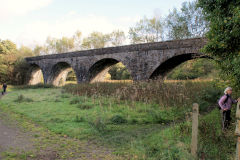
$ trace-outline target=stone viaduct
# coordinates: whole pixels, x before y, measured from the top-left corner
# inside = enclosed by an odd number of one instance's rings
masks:
[[[36,84],[40,82],[40,75],[42,71],[44,83],[48,84],[59,85],[60,79],[66,80],[67,75],[70,70],[73,69],[76,75],[78,83],[96,81],[100,81],[111,66],[121,61],[126,67],[135,81],[142,80],[152,79],[164,76],[175,67],[188,60],[205,57],[199,50],[206,44],[206,40],[202,38],[196,38],[194,39],[189,39],[168,41],[151,43],[128,45],[124,46],[87,50],[79,51],[67,53],[47,55],[26,58],[27,63],[30,65],[29,70],[29,84]]]

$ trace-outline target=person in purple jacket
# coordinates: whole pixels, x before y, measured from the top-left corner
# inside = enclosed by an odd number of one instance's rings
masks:
[[[219,102],[218,102],[221,109],[222,115],[222,128],[223,130],[229,126],[231,119],[231,106],[239,101],[240,101],[240,98],[239,98],[236,100],[232,99],[231,95],[232,93],[232,89],[231,87],[227,87],[224,92],[224,95],[220,98]]]

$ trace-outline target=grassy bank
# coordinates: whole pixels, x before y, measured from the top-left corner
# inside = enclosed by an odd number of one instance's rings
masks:
[[[218,110],[205,106],[210,106],[214,104],[220,93],[219,89],[213,84],[205,82],[188,83],[162,84],[154,82],[150,84],[143,83],[141,84],[106,84],[108,83],[96,84],[70,85],[63,88],[53,88],[23,87],[12,92],[2,99],[0,103],[0,108],[16,113],[31,120],[55,133],[77,138],[84,141],[87,140],[113,149],[114,153],[128,159],[193,159],[190,155],[191,126],[190,115],[192,102],[201,102],[201,110],[203,114],[200,119],[200,143],[199,156],[203,156],[207,159],[229,159],[234,156],[235,143],[232,131],[234,127],[228,132],[224,134],[221,133],[220,119]],[[137,91],[137,97],[130,96]],[[165,92],[159,90],[163,88]]]

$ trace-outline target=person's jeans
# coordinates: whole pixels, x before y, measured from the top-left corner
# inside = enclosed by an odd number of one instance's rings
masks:
[[[228,111],[222,111],[222,128],[223,130],[229,127],[231,119],[231,110],[226,110]]]

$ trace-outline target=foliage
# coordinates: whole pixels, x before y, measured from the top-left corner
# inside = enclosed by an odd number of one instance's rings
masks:
[[[127,123],[127,120],[120,115],[115,115],[109,120],[114,124],[120,124]]]
[[[167,79],[172,79],[183,80],[201,78],[214,78],[214,76],[217,77],[216,71],[215,67],[216,68],[215,64],[213,60],[200,59],[196,59],[194,60],[188,61],[182,64],[177,67],[171,72],[167,75]]]
[[[208,42],[206,46],[204,47],[203,51],[208,54],[215,59],[221,70],[221,75],[225,80],[229,80],[234,85],[239,88],[240,86],[240,74],[239,70],[240,58],[239,54],[240,48],[240,1],[230,1],[214,0],[216,1],[208,0],[199,0],[199,5],[203,10],[206,17],[209,22],[209,27],[210,27],[209,31],[206,36],[207,36]]]
[[[28,66],[22,58],[28,56],[33,56],[33,53],[30,48],[23,46],[21,48],[17,49],[15,44],[12,42],[8,40],[0,40],[0,83],[6,82],[14,84],[23,84],[24,80],[25,80],[25,76]]]
[[[104,35],[103,33],[99,32],[94,32],[92,33],[87,37],[83,39],[82,47],[85,49],[89,49],[104,48],[107,44],[107,43],[109,40],[109,35]]]
[[[163,23],[160,18],[156,16],[157,17],[151,18],[149,19],[145,17],[138,22],[135,26],[130,28],[129,31],[129,35],[131,42],[131,43],[136,44],[136,43],[153,42],[157,42],[162,40],[163,38]]]
[[[26,102],[33,102],[33,99],[24,97],[22,94],[20,95],[19,95],[15,101],[15,102],[19,103]]]
[[[169,14],[166,19],[166,28],[168,29],[167,34],[167,39],[182,39],[186,38],[203,37],[207,31],[208,29],[208,24],[203,14],[202,13],[202,9],[198,7],[197,6],[197,1],[194,1],[190,2],[184,2],[180,10],[174,9]]]
[[[109,73],[111,76],[111,80],[125,80],[132,79],[130,74],[126,67],[121,63],[118,63],[110,68]]]
[[[164,83],[160,81],[152,81],[150,82],[146,82],[124,83],[98,83],[90,84],[68,85],[64,86],[64,88],[68,93],[75,94],[82,96],[92,96],[90,97],[109,96],[114,97],[119,100],[134,101],[140,101],[146,103],[153,103],[158,104],[162,106],[177,106],[175,107],[190,106],[194,102],[198,102],[199,98],[199,94],[202,92],[202,88],[210,88],[218,92],[223,88],[215,87],[214,83],[204,82],[195,82],[171,83]],[[220,97],[214,97],[217,99]]]

